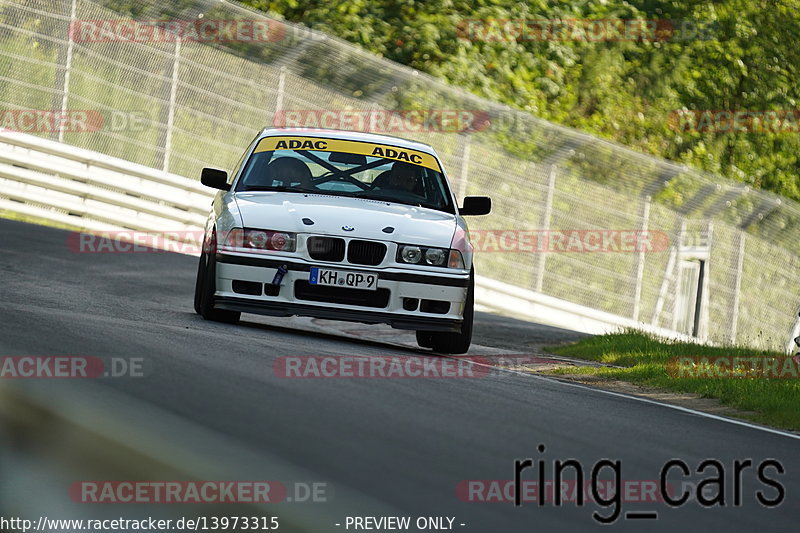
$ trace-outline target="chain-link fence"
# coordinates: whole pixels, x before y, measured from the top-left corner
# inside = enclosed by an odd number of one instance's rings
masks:
[[[0,107],[4,108],[1,127],[26,131],[185,176],[198,176],[203,166],[231,169],[252,137],[266,124],[329,125],[332,116],[338,128],[385,131],[431,144],[439,153],[459,197],[486,193],[494,197],[494,214],[470,221],[479,239],[477,268],[484,276],[603,311],[718,342],[783,348],[796,320],[800,280],[800,208],[792,201],[630,150],[483,99],[321,33],[282,23],[226,1],[184,0],[169,4],[142,0],[5,0],[0,7]],[[656,245],[623,246],[630,234],[656,236]]]

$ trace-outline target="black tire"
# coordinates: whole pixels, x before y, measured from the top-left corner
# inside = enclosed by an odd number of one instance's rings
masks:
[[[419,346],[425,348],[433,348],[433,332],[427,331],[416,331],[416,339]]]
[[[463,323],[459,332],[431,332],[431,348],[437,352],[447,354],[462,354],[468,351],[471,343],[474,315],[474,272],[471,272],[466,301],[463,316]],[[417,336],[419,342],[420,331]]]
[[[206,260],[202,251],[199,259],[196,280],[194,296],[194,309],[197,314],[201,316],[201,297],[205,274],[205,268],[204,268]]]
[[[215,242],[212,242],[208,248],[204,246],[201,254],[196,284],[195,301],[195,310],[206,320],[234,324],[238,323],[242,312],[217,309],[214,308],[214,295],[216,291],[216,281]]]

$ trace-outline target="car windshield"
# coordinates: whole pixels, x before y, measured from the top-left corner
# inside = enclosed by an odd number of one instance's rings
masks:
[[[437,160],[429,154],[408,149],[363,142],[331,139],[285,137],[268,137],[261,140],[243,169],[236,186],[235,191],[274,191],[321,194],[369,199],[416,206],[453,213],[454,208],[450,192]]]

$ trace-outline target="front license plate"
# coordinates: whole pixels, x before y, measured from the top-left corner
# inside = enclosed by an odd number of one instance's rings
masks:
[[[377,290],[378,275],[374,273],[351,271],[346,271],[317,268],[311,268],[309,284],[343,287],[348,288],[372,290]]]

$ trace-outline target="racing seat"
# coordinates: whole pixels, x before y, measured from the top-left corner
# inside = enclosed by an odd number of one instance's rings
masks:
[[[370,187],[374,189],[377,188],[385,188],[389,186],[391,175],[391,170],[386,170],[379,174],[373,181]]]
[[[298,186],[302,188],[312,188],[312,174],[306,163],[298,159],[291,157],[280,157],[270,162],[267,168],[267,174],[272,184],[276,181],[281,185],[288,187],[291,186]]]
[[[401,165],[409,167],[413,166],[406,163],[397,162],[393,164],[392,169],[383,172],[374,179],[371,185],[371,189],[395,189],[396,187],[392,181],[392,173]],[[415,172],[417,179],[415,186],[410,192],[411,192],[420,196],[425,196],[422,177],[420,173],[420,169],[415,168],[414,172]]]

